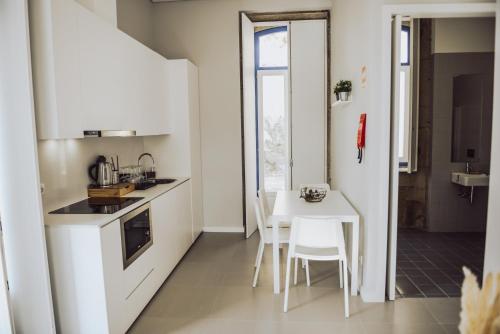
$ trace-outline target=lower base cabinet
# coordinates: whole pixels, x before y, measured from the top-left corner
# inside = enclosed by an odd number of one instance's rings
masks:
[[[193,234],[191,206],[191,181],[189,180],[150,201],[153,243],[144,253],[124,270],[123,265],[120,221],[116,220],[103,227],[71,226],[51,226],[46,229],[54,304],[58,333],[125,333],[193,243]]]

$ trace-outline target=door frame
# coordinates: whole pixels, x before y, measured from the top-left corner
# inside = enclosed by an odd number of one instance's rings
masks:
[[[5,258],[4,254],[3,237],[1,214],[0,215],[0,323],[3,325],[0,325],[0,332],[14,333],[14,320],[10,298]]]
[[[391,130],[398,130],[391,127],[391,120],[394,116],[391,110],[391,98],[392,88],[391,84],[392,68],[391,52],[392,42],[392,17],[396,15],[407,16],[414,18],[449,18],[472,17],[496,17],[496,3],[469,3],[435,4],[429,4],[384,5],[382,11],[382,48],[381,79],[381,92],[382,96],[380,109],[389,111],[381,114],[384,127],[380,132],[383,133],[382,146],[386,148],[387,153],[381,157],[382,162],[386,167],[383,177],[379,177],[379,185],[386,210],[381,210],[379,220],[387,222],[387,253],[386,269],[387,275],[386,279],[386,295],[392,295],[391,291],[387,291],[387,286],[390,280],[395,278],[389,277],[390,266],[396,264],[397,224],[397,216],[398,194],[396,189],[398,182],[391,182],[391,175],[399,175],[399,171],[395,172],[391,162]],[[493,110],[494,116],[498,108],[494,104]],[[396,275],[394,270],[390,275]],[[391,219],[395,214],[396,220]],[[499,84],[495,81],[494,85]]]
[[[244,107],[243,94],[243,74],[242,67],[243,61],[242,46],[242,25],[241,14],[245,14],[252,22],[278,22],[289,21],[312,20],[318,20],[322,19],[326,20],[327,53],[326,58],[327,83],[326,110],[327,127],[326,138],[327,142],[326,149],[326,168],[327,182],[331,184],[331,162],[330,158],[331,150],[331,97],[331,17],[330,10],[314,10],[312,11],[296,11],[274,12],[264,12],[242,11],[238,11],[239,21],[239,47],[240,71],[240,102],[241,136],[241,143],[242,183],[242,205],[243,225],[246,234],[246,207],[245,164]]]

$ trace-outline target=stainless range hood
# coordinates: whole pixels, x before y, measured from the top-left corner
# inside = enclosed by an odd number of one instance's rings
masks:
[[[83,131],[85,139],[86,138],[105,137],[131,137],[136,136],[136,131],[134,130],[85,130]]]

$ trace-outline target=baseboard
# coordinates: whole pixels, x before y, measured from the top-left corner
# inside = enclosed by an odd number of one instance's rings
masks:
[[[212,232],[217,233],[242,233],[244,232],[244,228],[241,226],[242,227],[218,226],[206,226],[203,228],[203,232],[212,233]]]

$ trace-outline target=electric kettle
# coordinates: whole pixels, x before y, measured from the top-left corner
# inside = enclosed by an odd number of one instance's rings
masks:
[[[95,183],[98,186],[104,187],[112,184],[112,164],[106,161],[106,157],[102,156],[97,156],[96,163],[89,166],[88,171],[89,176]]]

